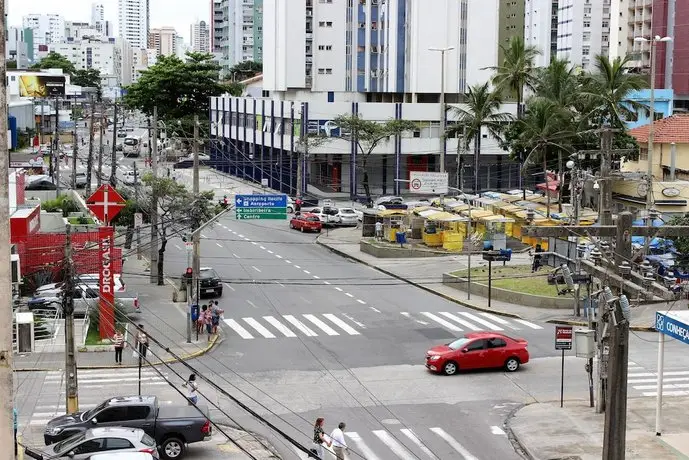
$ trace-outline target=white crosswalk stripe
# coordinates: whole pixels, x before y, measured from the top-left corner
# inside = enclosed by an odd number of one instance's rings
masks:
[[[477,331],[482,329],[482,328],[471,323],[463,319],[452,313],[446,312],[440,312],[440,314],[462,325],[471,330]]]
[[[537,330],[540,330],[544,328],[540,326],[531,322],[521,319],[517,319],[513,320],[515,321],[530,328]]]
[[[462,311],[455,311],[453,312],[421,312],[422,315],[434,322],[453,332],[472,331],[482,331],[486,330],[497,331],[503,331],[507,328],[514,330],[521,330],[523,325],[532,329],[539,330],[544,328],[536,324],[525,320],[514,318],[502,318],[496,315],[489,313],[474,313]]]
[[[396,454],[400,459],[405,460],[413,460],[415,457],[402,445],[387,431],[383,430],[374,430],[373,433],[375,435],[384,443],[389,446],[390,450]]]
[[[236,334],[243,339],[265,338],[269,339],[284,338],[297,338],[301,335],[308,337],[316,337],[320,334],[331,336],[339,336],[343,335],[358,336],[362,334],[351,324],[352,319],[346,320],[335,314],[327,313],[318,315],[314,314],[291,315],[252,317],[243,317],[241,321],[230,318],[222,320],[231,329],[230,335]],[[361,326],[361,324],[354,321],[354,325]]]
[[[432,313],[428,312],[422,312],[422,316],[423,315],[432,320],[455,332],[460,332],[464,330]]]
[[[641,392],[641,395],[645,397],[657,397],[658,393],[657,389],[657,372],[653,372],[653,369],[647,369],[634,362],[628,361],[628,384],[634,390]],[[689,371],[679,370],[668,370],[663,372],[663,384],[662,395],[670,397],[683,396],[689,396]]]
[[[468,312],[458,312],[462,315],[472,321],[482,324],[492,330],[497,331],[501,331],[505,329],[481,318]]]

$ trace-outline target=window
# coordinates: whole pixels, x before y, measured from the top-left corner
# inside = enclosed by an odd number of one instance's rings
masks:
[[[326,23],[326,27],[332,27],[333,25],[332,21],[327,21]]]
[[[124,421],[128,420],[127,415],[127,407],[112,407],[105,410],[96,415],[96,419],[98,424],[118,422]]]
[[[485,342],[487,342],[483,339],[481,339],[474,342],[473,342],[467,346],[467,350],[468,352],[475,351],[479,351],[484,349],[485,347]]]
[[[325,21],[319,21],[319,27],[325,27]]]
[[[491,349],[494,348],[499,348],[506,347],[507,345],[505,341],[503,339],[499,338],[492,338],[487,341],[487,348]]]
[[[99,452],[103,450],[104,444],[104,439],[91,439],[82,443],[72,450],[76,455],[86,454],[90,453]]]
[[[325,73],[325,69],[323,68],[319,68],[318,70],[318,74],[322,74],[321,75]]]
[[[330,104],[330,102],[334,102],[335,95],[333,91],[329,91],[327,95],[327,100]]]
[[[332,73],[332,68],[326,68],[328,69],[324,69],[326,70],[326,74],[331,75]]]
[[[130,441],[126,439],[120,438],[108,438],[104,441],[106,441],[106,446],[105,450],[133,449],[134,447]]]
[[[146,406],[130,406],[127,411],[127,420],[143,420],[149,417],[150,411],[150,407]]]
[[[648,161],[648,148],[641,147],[640,150],[639,160],[644,161]]]
[[[591,21],[584,21],[583,26],[585,28],[590,28],[591,23],[589,22]]]

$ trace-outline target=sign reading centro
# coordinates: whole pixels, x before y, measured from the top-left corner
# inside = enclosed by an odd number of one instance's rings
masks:
[[[99,274],[100,297],[99,302],[99,330],[101,339],[109,338],[113,336],[115,331],[115,313],[114,304],[115,300],[114,291],[114,278],[112,270],[112,253],[114,234],[114,228],[110,226],[99,228],[99,257],[100,261]]]

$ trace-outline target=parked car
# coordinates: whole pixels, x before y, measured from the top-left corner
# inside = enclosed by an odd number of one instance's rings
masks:
[[[447,344],[433,347],[426,353],[425,362],[426,367],[431,371],[451,375],[455,374],[459,370],[469,370],[485,368],[503,368],[508,372],[516,372],[522,364],[529,363],[529,353],[527,349],[528,342],[523,339],[516,339],[503,334],[492,332],[472,332]]]
[[[173,169],[188,169],[193,167],[193,161],[188,159],[188,157],[177,162],[173,164]]]
[[[304,212],[296,215],[292,217],[289,224],[291,229],[296,229],[302,232],[309,231],[321,232],[322,224],[318,216],[312,213],[308,213]]]
[[[57,296],[64,288],[64,282],[60,282],[56,283],[52,283],[43,285],[37,288],[34,293],[34,297],[49,296]],[[75,277],[74,279],[75,284],[98,284],[99,280],[99,274],[83,274]],[[121,275],[115,273],[114,277],[115,291],[124,291],[126,287],[122,280]]]
[[[382,196],[375,200],[372,206],[377,209],[407,209],[406,205],[403,198],[398,196]]]
[[[312,208],[309,212],[317,216],[323,225],[331,225],[339,223],[338,208],[326,206],[321,208]]]
[[[340,225],[358,225],[359,218],[357,214],[353,208],[339,208],[337,216]]]
[[[74,304],[74,316],[85,316],[90,309],[97,308],[100,300],[99,287],[96,283],[91,285],[77,285],[74,290],[73,294]],[[140,313],[140,307],[138,294],[115,290],[115,301],[123,313],[128,316]],[[34,297],[28,300],[27,305],[30,310],[37,310],[56,309],[61,308],[62,300],[62,293],[58,293],[57,295]]]
[[[128,185],[134,185],[141,182],[140,178],[140,174],[134,174],[136,173],[132,170],[128,170],[123,173],[125,174],[124,175],[123,182]]]
[[[76,434],[84,432],[95,426],[100,427],[121,426],[131,428],[142,428],[146,434],[154,439],[158,446],[160,455],[167,460],[176,460],[182,458],[188,444],[209,440],[212,434],[212,428],[207,415],[200,415],[199,410],[208,415],[208,409],[204,406],[174,405],[160,405],[156,396],[127,396],[108,399],[91,410],[57,417],[48,422],[44,434],[45,445],[56,443]]]
[[[86,172],[76,172],[75,179],[75,184],[77,188],[82,188],[86,187],[87,183],[87,176]]]
[[[117,132],[117,138],[126,138],[128,136],[127,131],[121,130]]]
[[[56,190],[57,188],[56,184],[50,179],[47,178],[43,178],[32,181],[25,185],[25,190],[30,191],[43,191]]]
[[[26,455],[36,458],[52,459],[57,458],[68,458],[72,460],[84,460],[94,458],[97,453],[106,452],[112,455],[116,453],[143,453],[157,459],[158,455],[156,447],[156,441],[141,428],[109,426],[87,429],[41,450],[42,457],[26,451]]]
[[[222,297],[223,287],[222,280],[218,273],[212,267],[200,267],[199,274],[200,292],[201,296],[213,295],[217,297]],[[188,282],[190,282],[189,277],[186,273],[182,275],[183,285]]]

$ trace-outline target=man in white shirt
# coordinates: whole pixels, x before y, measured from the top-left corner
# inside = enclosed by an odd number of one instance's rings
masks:
[[[344,460],[347,447],[344,435],[344,430],[346,426],[345,422],[340,422],[337,428],[333,430],[330,436],[332,443],[333,450],[335,454],[337,460]]]

